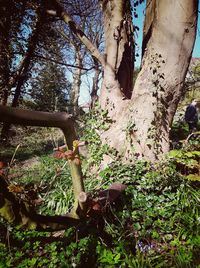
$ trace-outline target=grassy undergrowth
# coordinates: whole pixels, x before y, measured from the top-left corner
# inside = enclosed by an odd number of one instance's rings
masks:
[[[199,228],[200,220],[199,207],[200,193],[199,189],[200,183],[198,178],[200,157],[198,153],[199,140],[198,136],[180,148],[181,150],[172,151],[166,160],[153,165],[144,161],[136,161],[131,164],[123,164],[114,151],[101,146],[95,130],[102,125],[100,120],[96,121],[94,117],[87,119],[88,129],[83,133],[85,138],[90,140],[89,148],[90,158],[82,161],[85,179],[86,191],[90,191],[94,195],[101,189],[106,189],[114,182],[119,182],[127,185],[126,189],[111,207],[102,214],[105,224],[104,230],[106,234],[103,238],[98,232],[90,232],[90,225],[83,225],[60,232],[50,233],[20,230],[16,227],[9,226],[0,221],[0,267],[87,267],[132,267],[136,268],[157,267],[200,267],[200,237]],[[65,214],[71,206],[73,202],[72,188],[70,174],[66,163],[62,160],[55,159],[50,155],[43,155],[38,157],[36,162],[28,167],[17,162],[12,167],[9,174],[11,182],[27,187],[27,197],[29,192],[36,195],[36,199],[42,201],[36,208],[44,214]],[[105,151],[109,153],[115,160],[105,168],[100,170],[100,163]],[[19,150],[14,158],[21,159]],[[190,174],[197,176],[191,179]],[[101,119],[105,121],[104,114]]]
[[[11,132],[11,136],[8,143],[0,142],[0,161],[9,162],[12,158],[15,153],[17,147],[17,158],[14,160],[21,161],[26,160],[33,157],[35,155],[40,156],[45,155],[52,152],[52,148],[58,146],[59,144],[65,142],[61,131],[57,129],[51,128],[27,127],[17,127],[16,129],[14,128]]]

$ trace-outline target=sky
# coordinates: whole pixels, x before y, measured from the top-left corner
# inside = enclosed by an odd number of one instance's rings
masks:
[[[198,58],[200,57],[200,2],[199,0],[198,11],[198,18],[197,27],[197,31],[195,45],[193,51],[193,57]]]

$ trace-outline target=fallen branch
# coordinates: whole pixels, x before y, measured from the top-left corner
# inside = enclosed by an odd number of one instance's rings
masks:
[[[27,126],[53,127],[59,127],[63,132],[66,140],[67,150],[73,150],[73,142],[77,139],[74,126],[74,121],[71,115],[64,113],[54,113],[33,111],[14,108],[2,106],[0,104],[0,122],[3,122],[11,124],[17,124]],[[81,168],[81,162],[77,163],[75,158],[68,161],[71,173],[75,202],[73,210],[74,217],[80,218],[79,212],[82,216],[81,210],[85,210],[82,203],[78,204],[79,193],[84,191],[84,187]],[[76,154],[79,155],[78,148],[77,149]]]
[[[17,197],[17,193],[10,191],[11,188],[6,180],[3,176],[0,176],[0,216],[4,219],[11,224],[19,225],[24,228],[32,230],[45,231],[52,231],[65,229],[80,224],[81,220],[73,217],[70,213],[65,216],[47,216],[41,215],[36,213],[33,208],[28,203]]]

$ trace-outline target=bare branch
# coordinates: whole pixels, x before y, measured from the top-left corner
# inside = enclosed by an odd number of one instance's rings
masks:
[[[90,40],[88,38],[85,34],[72,19],[69,14],[66,13],[61,5],[58,0],[53,0],[51,1],[54,6],[55,7],[57,16],[61,18],[65,23],[69,25],[69,27],[71,30],[79,39],[86,47],[89,51],[93,57],[94,57],[100,62],[103,67],[105,66],[105,60],[103,56]]]
[[[87,68],[81,67],[77,65],[68,64],[54,59],[52,58],[50,58],[37,54],[36,53],[34,57],[40,58],[45,60],[53,62],[67,67],[82,69],[82,70],[89,71],[93,69],[94,67],[93,65],[91,68]]]

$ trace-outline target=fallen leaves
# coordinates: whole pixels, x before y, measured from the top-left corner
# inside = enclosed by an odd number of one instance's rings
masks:
[[[25,190],[24,189],[23,187],[18,185],[11,184],[7,187],[9,191],[10,192],[17,193],[21,193]]]

